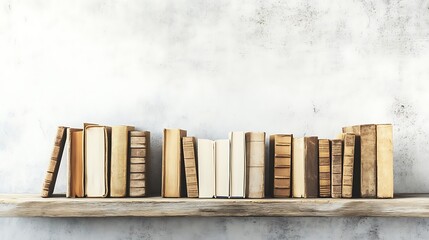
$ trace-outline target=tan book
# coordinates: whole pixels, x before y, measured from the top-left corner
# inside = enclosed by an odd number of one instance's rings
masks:
[[[318,137],[304,137],[302,138],[293,138],[292,176],[292,193],[293,197],[304,198],[317,198],[319,194],[319,180],[318,173],[319,169],[318,148]]]
[[[213,198],[215,194],[215,145],[214,141],[206,139],[198,139],[198,146],[197,150],[198,154],[198,180],[199,194],[199,198]]]
[[[355,135],[355,140],[354,159],[353,178],[352,197],[360,197],[362,196],[361,189],[361,150],[360,129],[360,125],[354,125],[356,126],[352,126],[344,127],[342,128],[343,132],[343,134],[347,133],[351,133]]]
[[[246,184],[246,198],[264,198],[265,196],[264,179],[265,181],[265,132],[249,132],[245,134],[246,140],[246,159],[247,163]]]
[[[331,166],[330,145],[330,141],[327,139],[319,139],[319,196],[322,197],[331,197]]]
[[[58,126],[57,133],[55,138],[53,150],[51,154],[49,165],[46,173],[41,195],[43,197],[51,197],[53,193],[60,164],[66,140],[66,127]]]
[[[230,143],[229,139],[224,139],[220,140],[215,140],[215,197],[219,198],[226,197],[230,197]]]
[[[84,175],[85,183],[85,188],[84,192],[87,197],[107,197],[109,192],[108,184],[110,179],[108,178],[109,172],[110,150],[111,128],[106,126],[92,125],[86,125],[84,132],[84,153],[85,177]]]
[[[342,189],[342,197],[345,198],[350,198],[352,197],[353,189],[353,175],[355,152],[355,135],[351,133],[347,133],[343,135],[344,146],[343,157],[343,166]]]
[[[273,197],[287,197],[285,198],[291,197],[291,173],[292,165],[291,167],[292,155],[292,144],[293,134],[277,134],[270,136],[270,147],[271,151],[270,158],[271,158],[270,162],[273,163]]]
[[[129,140],[128,148],[129,156],[129,165],[128,190],[130,197],[144,197],[149,193],[148,188],[148,164],[150,163],[149,159],[150,141],[150,132],[146,131],[141,131],[133,130],[128,132]]]
[[[361,196],[364,198],[375,198],[377,194],[377,188],[376,190],[377,182],[377,149],[376,145],[377,141],[376,132],[376,125],[372,124],[362,125],[360,127],[361,153]]]
[[[381,124],[377,126],[377,163],[377,198],[393,198],[394,185],[393,168],[393,128],[391,124]]]
[[[134,130],[134,126],[112,126],[111,139],[111,156],[110,179],[110,197],[125,197],[127,192],[127,179],[128,165],[127,161],[128,157],[128,137],[129,131]]]
[[[84,178],[83,143],[83,129],[79,129],[67,128],[67,139],[66,143],[68,155],[67,158],[67,169],[68,167],[67,176],[68,181],[66,197],[72,197],[70,198],[79,197],[84,197]]]
[[[331,141],[331,150],[332,148],[331,157],[331,180],[332,178],[331,194],[332,198],[341,198],[342,192],[342,165],[343,145],[343,141],[340,139],[334,139],[332,140]]]
[[[162,189],[161,193],[162,197],[181,197],[182,195],[183,189],[184,173],[182,175],[182,164],[181,164],[183,155],[182,152],[181,141],[182,137],[185,137],[187,133],[185,130],[177,129],[164,129],[163,145],[162,152]]]
[[[182,142],[183,140],[183,145],[184,161],[185,169],[186,183],[187,197],[192,198],[198,198],[198,192],[197,169],[196,161],[195,144],[195,138],[193,137],[183,137]]]
[[[245,132],[229,132],[230,150],[230,197],[235,198],[245,198],[246,182],[246,160],[245,137]]]

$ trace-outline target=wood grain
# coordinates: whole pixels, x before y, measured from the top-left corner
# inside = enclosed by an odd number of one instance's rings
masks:
[[[36,195],[0,195],[0,216],[7,217],[123,217],[128,216],[151,217],[196,216],[212,217],[223,216],[239,217],[256,216],[266,217],[293,216],[359,216],[382,217],[429,217],[429,194],[401,194],[392,199],[329,199],[325,198],[307,199],[290,198],[286,199],[273,198],[269,199],[202,199],[153,197],[149,198],[68,198],[62,197],[42,198]]]

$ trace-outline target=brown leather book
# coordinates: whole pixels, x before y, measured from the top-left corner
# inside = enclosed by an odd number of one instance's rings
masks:
[[[393,176],[393,128],[391,124],[381,124],[377,126],[377,188],[377,198],[393,198],[394,185],[393,184],[394,181]]]
[[[66,127],[60,126],[59,125],[55,139],[54,145],[49,164],[45,177],[44,183],[43,184],[41,196],[46,198],[52,196],[55,185],[58,172],[66,140]]]
[[[357,125],[353,126],[343,127],[342,130],[343,133],[353,133],[355,136],[355,141],[354,158],[353,179],[352,197],[361,197],[361,150],[360,129],[360,125]]]
[[[375,198],[377,191],[376,187],[377,183],[376,169],[377,165],[377,149],[376,144],[377,140],[376,133],[376,125],[372,124],[366,125],[360,125],[361,149],[361,196],[364,198]]]
[[[183,155],[182,150],[181,139],[186,136],[187,133],[186,130],[176,129],[164,129],[163,145],[162,150],[162,188],[161,193],[162,197],[181,197],[184,193],[184,169],[182,172],[182,161]]]
[[[265,198],[264,178],[265,180],[265,132],[247,132],[245,136],[246,138],[246,159],[247,163],[246,184],[246,198]]]
[[[293,197],[304,198],[317,198],[319,195],[319,176],[318,137],[312,137],[294,138],[293,141],[292,171],[292,193]]]
[[[187,197],[192,198],[198,198],[199,196],[198,190],[197,171],[195,148],[195,138],[193,137],[183,137],[182,141],[183,145],[184,160],[185,170],[186,183]]]
[[[150,132],[146,131],[138,131],[134,130],[129,132],[129,145],[128,149],[129,155],[129,163],[128,190],[130,197],[145,197],[148,193],[148,170],[147,172],[149,162],[150,138]]]
[[[319,196],[322,197],[331,197],[331,170],[330,141],[327,139],[319,139]]]
[[[332,183],[331,194],[332,198],[341,198],[342,192],[342,158],[343,150],[342,152],[343,141],[340,139],[333,139],[335,140],[331,140],[332,147],[331,160],[332,158],[331,165],[331,175]]]
[[[66,197],[74,198],[75,197],[84,197],[84,172],[83,149],[83,129],[67,128],[67,139],[66,143],[68,155],[67,156],[67,166],[68,170],[67,177],[68,180]]]
[[[270,136],[271,159],[271,161],[274,165],[273,182],[273,197],[284,198],[291,197],[291,170],[292,148],[292,142],[293,134],[277,134]]]
[[[355,135],[351,133],[346,133],[343,137],[344,142],[343,161],[343,168],[342,189],[342,197],[345,198],[350,198],[352,197],[353,183],[353,175],[355,148]]]

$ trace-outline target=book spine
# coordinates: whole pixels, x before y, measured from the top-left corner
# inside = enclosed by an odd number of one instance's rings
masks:
[[[305,137],[305,196],[303,197],[310,198],[317,198],[319,195],[319,177],[318,170],[319,172],[318,143],[318,137]]]
[[[331,194],[332,198],[341,198],[342,192],[342,140],[338,139],[336,139],[331,141],[332,145],[332,156],[331,175],[332,183]]]
[[[391,124],[385,124],[381,125],[377,125],[377,198],[393,198],[394,185],[393,184],[394,180],[393,175],[393,128]]]
[[[129,151],[130,159],[128,184],[129,192],[129,197],[142,197],[146,196],[147,192],[147,176],[146,172],[148,161],[148,156],[150,140],[150,133],[146,131],[129,131]]]
[[[56,137],[55,136],[54,148],[53,148],[49,164],[45,177],[44,184],[43,184],[41,196],[47,198],[45,197],[50,197],[52,196],[56,181],[57,176],[59,169],[64,148],[66,139],[66,130],[67,128],[60,126],[59,128],[58,126]]]
[[[264,178],[265,180],[265,132],[258,133],[254,132],[250,132],[246,134],[246,146],[247,172],[246,176],[247,180],[246,187],[247,189],[246,194],[248,198],[265,198]]]
[[[353,183],[353,174],[355,147],[355,135],[353,134],[348,133],[344,135],[344,147],[343,162],[344,160],[343,167],[342,192],[342,197],[345,198],[350,198],[352,197]]]
[[[361,197],[366,198],[372,198],[376,197],[376,193],[377,191],[376,187],[377,183],[376,178],[377,151],[376,146],[376,125],[360,125],[361,147]]]
[[[197,198],[199,195],[198,191],[197,172],[196,167],[197,169],[195,155],[196,157],[195,150],[195,138],[193,137],[184,137],[183,140],[183,144],[184,162],[185,170],[186,184],[187,196],[190,198]]]
[[[292,147],[292,135],[274,135],[274,170],[273,196],[281,198],[282,197],[286,198],[291,197],[291,169]]]
[[[320,139],[319,142],[319,196],[322,197],[331,197],[331,169],[330,148],[330,141],[327,139]]]

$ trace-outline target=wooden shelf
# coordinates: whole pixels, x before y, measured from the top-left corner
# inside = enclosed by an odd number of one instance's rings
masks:
[[[202,216],[206,217],[223,216],[241,217],[246,216],[276,217],[285,216],[295,217],[306,216],[360,216],[383,217],[429,217],[429,194],[401,194],[392,199],[336,199],[328,198],[306,199],[209,199],[169,198],[152,197],[148,198],[87,198],[75,199],[62,197],[42,198],[37,195],[0,195],[0,216],[17,217],[123,217],[127,216],[150,217],[195,216]]]

